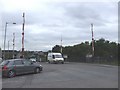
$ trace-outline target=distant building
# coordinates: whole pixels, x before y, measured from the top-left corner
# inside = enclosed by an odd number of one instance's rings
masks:
[[[43,57],[44,53],[45,52],[40,51],[39,50],[38,55],[42,55]]]

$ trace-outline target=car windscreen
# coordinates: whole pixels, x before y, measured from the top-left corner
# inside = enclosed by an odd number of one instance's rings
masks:
[[[3,66],[8,64],[10,62],[8,61],[3,61],[0,65]]]

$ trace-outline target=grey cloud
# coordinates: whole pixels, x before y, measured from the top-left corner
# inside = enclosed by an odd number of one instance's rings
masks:
[[[113,16],[117,15],[117,10],[116,6],[115,6],[113,2],[113,4],[105,3],[65,3],[67,4],[62,7],[64,8],[66,12],[65,13],[66,16],[70,18],[71,21],[69,22],[72,22],[75,27],[80,27],[85,28],[85,27],[89,25],[87,24],[94,23],[95,23],[97,27],[98,26],[106,26],[106,23],[113,23],[113,21],[111,21],[112,16],[114,18]],[[114,9],[116,8],[116,10]]]
[[[25,49],[28,50],[46,50],[51,49],[51,47],[57,44],[60,44],[61,35],[62,35],[63,41],[63,45],[72,45],[77,44],[81,42],[87,41],[91,41],[91,35],[90,24],[93,23],[94,23],[94,27],[95,39],[98,39],[102,37],[108,38],[112,40],[114,40],[116,39],[116,30],[113,24],[113,27],[109,27],[114,19],[115,18],[111,19],[112,15],[114,17],[116,16],[115,11],[112,11],[116,8],[110,6],[112,4],[94,3],[96,4],[90,3],[82,3],[74,2],[76,3],[65,2],[61,3],[51,2],[53,3],[48,3],[48,4],[44,10],[30,10],[25,12],[26,19],[25,28]],[[20,50],[21,48],[21,43],[22,23],[22,11],[17,11],[17,10],[14,12],[5,12],[5,10],[2,14],[2,23],[5,24],[5,22],[13,22],[13,21],[17,23],[16,25],[9,25],[7,31],[8,29],[8,35],[7,37],[12,40],[12,33],[15,32],[16,34],[16,49]],[[109,31],[110,33],[110,35],[106,33]],[[111,12],[115,14],[110,15]],[[115,39],[110,38],[112,37],[115,38]],[[113,36],[111,36],[112,34],[113,32]],[[106,5],[107,5],[109,6],[105,6]],[[12,44],[11,47],[12,49]]]

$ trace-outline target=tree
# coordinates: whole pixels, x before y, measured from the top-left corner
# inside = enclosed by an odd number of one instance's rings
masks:
[[[84,60],[86,56],[86,55],[91,54],[92,54],[92,42],[88,43],[90,42],[86,41],[84,42],[83,42],[79,44],[72,46],[67,46],[63,47],[63,54],[68,55],[68,60],[71,61],[84,61]],[[107,58],[111,57],[116,58],[118,57],[118,44],[115,42],[111,42],[107,40],[106,40],[103,38],[102,38],[98,40],[94,40],[94,46],[95,50],[94,53],[94,57],[99,57],[103,58],[101,57]],[[62,48],[58,45],[57,45],[53,47],[52,51],[55,52],[60,52],[60,48]]]
[[[60,53],[60,51],[61,47],[58,45],[57,45],[52,48],[52,52],[56,52]]]

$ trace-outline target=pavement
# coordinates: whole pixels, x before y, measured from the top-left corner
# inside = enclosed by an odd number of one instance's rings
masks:
[[[37,74],[33,74],[23,75],[17,76],[13,78],[3,78],[2,81],[2,87],[5,88],[118,88],[118,68],[117,66],[105,65],[90,64],[82,63],[76,63],[68,62],[64,64],[50,64],[42,62],[41,64],[43,67],[43,71],[41,73]]]

